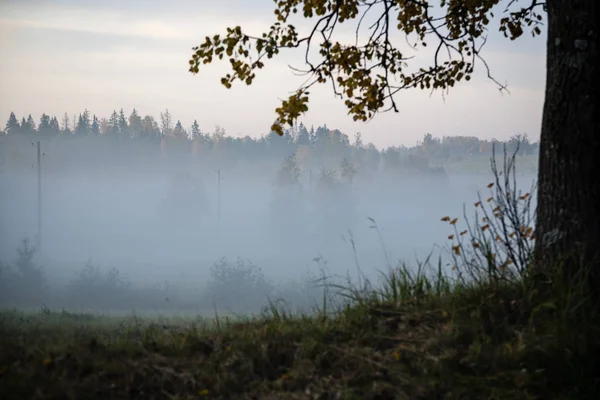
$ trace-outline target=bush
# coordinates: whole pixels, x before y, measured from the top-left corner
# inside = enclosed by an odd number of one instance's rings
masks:
[[[123,303],[127,303],[131,304],[131,283],[128,278],[124,277],[117,268],[111,268],[103,272],[100,266],[94,264],[92,260],[88,260],[83,268],[75,279],[68,284],[67,291],[67,298],[71,304],[79,307],[96,308],[121,308]]]
[[[45,275],[43,270],[35,264],[34,259],[36,251],[35,247],[31,245],[28,238],[24,238],[16,249],[17,253],[17,257],[12,265],[0,265],[0,304],[4,305],[13,306],[18,304],[24,306],[39,306],[44,299],[47,292],[47,284]]]
[[[211,279],[207,287],[205,295],[206,300],[214,303],[217,308],[221,308],[230,309],[236,312],[248,312],[257,311],[261,306],[265,304],[268,298],[274,292],[274,285],[265,276],[260,268],[251,263],[238,258],[235,263],[228,262],[226,258],[222,258],[219,262],[215,263],[210,269]]]

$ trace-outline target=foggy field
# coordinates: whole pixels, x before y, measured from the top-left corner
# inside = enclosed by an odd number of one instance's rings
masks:
[[[489,166],[489,157],[483,157],[455,164],[447,167],[454,172],[438,175],[427,172],[400,173],[380,170],[365,176],[358,175],[350,190],[325,198],[319,190],[319,168],[300,165],[299,189],[286,194],[277,191],[275,180],[282,161],[275,159],[262,168],[227,167],[220,170],[221,180],[219,186],[216,166],[173,163],[150,164],[131,160],[126,168],[90,168],[83,164],[67,169],[54,167],[51,159],[43,159],[42,190],[42,243],[31,261],[42,268],[49,287],[68,292],[87,265],[87,280],[100,280],[114,267],[118,272],[110,285],[124,278],[123,285],[146,293],[97,304],[77,301],[77,297],[49,293],[25,305],[34,309],[43,303],[54,309],[95,309],[99,311],[125,313],[134,309],[139,312],[202,313],[216,308],[242,312],[259,311],[268,298],[281,297],[298,306],[310,307],[309,294],[319,299],[321,291],[314,288],[314,280],[325,275],[355,282],[364,277],[375,281],[402,261],[413,267],[431,255],[431,264],[437,267],[438,257],[442,257],[444,269],[449,268],[448,243],[449,227],[439,220],[445,215],[462,218],[464,202],[470,214],[479,191],[487,198],[487,184],[493,180]],[[16,249],[26,236],[34,246],[37,232],[37,174],[34,157],[30,168],[3,168],[0,177],[0,260],[7,265],[17,257]],[[220,263],[240,266],[243,271],[251,269],[261,276],[252,302],[242,301],[244,310],[237,310],[226,300],[245,288],[226,288],[228,295],[220,299],[206,297],[216,274],[210,268]],[[525,192],[530,188],[536,172],[524,167],[516,179]],[[535,157],[528,156],[517,159],[517,165],[531,166]],[[332,161],[330,169],[338,168]]]

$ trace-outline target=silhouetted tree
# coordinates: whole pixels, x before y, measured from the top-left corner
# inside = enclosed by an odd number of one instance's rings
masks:
[[[14,135],[19,133],[21,128],[21,125],[20,125],[18,120],[15,115],[14,112],[11,112],[8,120],[5,127],[5,133],[8,135]]]
[[[188,136],[180,121],[178,120],[173,130],[172,135],[175,139],[184,140],[184,139],[188,139]]]
[[[197,120],[194,120],[194,121],[191,127],[191,138],[193,139],[197,139],[201,138],[202,133],[201,132]]]
[[[99,136],[101,135],[100,128],[100,124],[98,119],[94,113],[92,120],[91,129],[91,135],[94,136]]]
[[[74,134],[77,136],[86,136],[90,134],[91,132],[91,127],[89,113],[87,109],[81,114],[79,114],[77,123],[75,127]]]
[[[129,128],[125,114],[123,109],[121,108],[118,115],[118,123],[119,135],[124,138],[127,137],[131,137],[131,135],[129,131]]]
[[[129,127],[132,132],[131,136],[134,137],[138,137],[142,129],[142,119],[135,108],[134,108],[131,113],[129,117]]]

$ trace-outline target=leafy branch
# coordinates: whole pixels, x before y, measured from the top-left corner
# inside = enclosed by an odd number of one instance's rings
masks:
[[[270,129],[283,135],[283,123],[290,125],[308,110],[310,89],[314,84],[331,83],[336,96],[344,100],[349,113],[357,121],[367,121],[380,111],[399,111],[393,96],[402,90],[412,88],[447,91],[460,81],[470,81],[477,60],[482,63],[489,78],[503,91],[508,89],[492,77],[489,66],[480,54],[487,38],[488,26],[501,0],[440,0],[436,7],[426,0],[275,0],[276,22],[259,37],[247,35],[241,27],[227,28],[227,34],[206,37],[204,43],[194,47],[189,69],[194,74],[199,73],[201,66],[227,57],[232,70],[221,79],[221,83],[229,89],[237,79],[250,86],[256,77],[256,71],[264,67],[266,59],[271,59],[285,49],[293,49],[305,46],[305,70],[292,69],[308,76],[307,80],[276,109],[277,120]],[[499,31],[512,40],[523,35],[525,27],[529,27],[533,36],[541,34],[542,16],[537,10],[546,4],[535,0],[525,7],[517,7],[518,0],[510,0],[502,12],[507,16],[500,19]],[[414,50],[426,47],[431,39],[437,42],[431,66],[413,71],[408,70],[408,59],[391,38],[394,29],[404,33],[408,42],[409,37],[416,37],[416,41],[408,46]],[[358,18],[354,44],[344,44],[332,39],[337,26]],[[309,34],[301,37],[296,27],[288,22],[290,17],[300,11],[305,19],[317,19]],[[381,13],[370,27],[367,42],[359,45],[360,31],[365,18],[377,8]],[[312,60],[310,54],[314,42],[318,42],[318,61]],[[444,52],[447,56],[445,61],[441,57]]]

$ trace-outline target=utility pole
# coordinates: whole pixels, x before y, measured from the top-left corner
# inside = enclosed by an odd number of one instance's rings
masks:
[[[221,172],[219,168],[217,171],[217,217],[219,222],[220,222],[221,216]]]
[[[42,223],[42,202],[41,179],[41,145],[39,139],[37,142],[37,189],[38,193],[37,204],[37,234],[36,247],[39,249],[41,246],[41,239],[42,233],[41,235]]]

